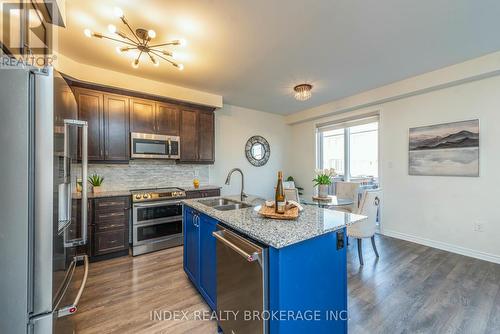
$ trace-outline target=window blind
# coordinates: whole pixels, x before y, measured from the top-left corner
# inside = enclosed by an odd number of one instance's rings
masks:
[[[324,123],[317,124],[316,127],[318,132],[322,132],[340,129],[371,123],[379,121],[379,113],[370,114],[361,116],[346,118]]]

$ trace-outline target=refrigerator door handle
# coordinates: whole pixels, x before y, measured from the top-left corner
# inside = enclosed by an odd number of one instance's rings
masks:
[[[80,287],[74,301],[69,305],[64,306],[56,310],[55,313],[58,318],[73,314],[77,311],[80,298],[85,288],[88,277],[89,267],[89,261],[87,255],[81,255],[75,257],[72,265],[76,268],[76,263],[83,260],[85,268],[84,271],[84,276],[81,283]],[[68,285],[70,281],[69,279]],[[71,274],[72,276],[72,271]]]
[[[76,239],[68,240],[68,233],[67,228],[64,233],[64,246],[67,248],[71,248],[76,246],[85,245],[87,242],[87,236],[88,196],[87,186],[88,178],[88,123],[85,121],[65,119],[64,122],[64,174],[65,184],[69,185],[67,192],[67,212],[70,214],[66,216],[71,222],[71,208],[72,204],[71,185],[69,145],[69,127],[73,126],[82,129],[81,150],[82,174],[81,210],[81,237]]]

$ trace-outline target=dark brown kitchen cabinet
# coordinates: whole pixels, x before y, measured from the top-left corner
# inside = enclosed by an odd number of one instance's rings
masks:
[[[78,107],[78,119],[88,121],[88,161],[95,162],[107,161],[116,162],[120,161],[124,162],[129,160],[129,134],[130,130],[129,123],[129,98],[124,96],[102,93],[97,91],[81,88],[74,88],[74,92]]]
[[[213,163],[215,158],[214,149],[214,135],[215,137],[214,112],[189,108],[181,108],[180,128],[181,148],[181,162],[200,163]]]
[[[89,126],[89,134],[88,149],[90,162],[102,162],[121,163],[130,161],[130,133],[135,132],[176,136],[180,137],[180,163],[213,164],[215,159],[215,116],[212,108],[179,102],[124,90],[87,83],[80,82],[66,76],[65,80],[70,83],[77,99],[79,119],[86,120]]]
[[[130,133],[129,122],[129,100],[127,97],[118,95],[104,94],[104,134],[105,160],[110,161],[128,161],[130,156],[129,131]]]
[[[180,160],[183,162],[194,162],[198,160],[198,111],[193,109],[182,108],[180,112],[181,113],[180,124],[180,136],[181,140],[180,147]]]
[[[160,103],[156,103],[156,115],[157,133],[159,134],[176,136],[179,135],[179,128],[180,120],[179,116],[180,112],[178,106],[172,104]]]
[[[154,101],[131,98],[130,101],[130,126],[132,132],[147,133],[156,133],[157,124],[156,123],[156,104]]]
[[[102,93],[91,90],[80,88],[75,88],[75,95],[78,106],[78,116],[79,120],[83,120],[88,122],[88,161],[100,161],[104,160],[104,142],[103,119],[103,99],[104,95]]]
[[[200,162],[214,162],[215,158],[214,153],[214,133],[215,127],[214,122],[215,120],[214,113],[210,111],[199,111],[198,115],[199,115],[198,147],[199,155],[198,157]]]
[[[99,198],[93,199],[92,212],[90,213],[91,221],[91,243],[90,247],[91,251],[91,256],[93,261],[101,259],[103,255],[112,256],[126,255],[129,247],[129,231],[130,209],[130,197],[126,196],[116,197]]]

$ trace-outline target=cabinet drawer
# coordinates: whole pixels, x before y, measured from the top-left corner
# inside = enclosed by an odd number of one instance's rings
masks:
[[[128,229],[128,221],[126,221],[122,219],[122,220],[103,222],[101,222],[95,225],[95,231],[98,232],[102,232],[119,229]]]
[[[100,212],[96,211],[95,213],[94,220],[96,224],[117,223],[122,223],[124,226],[126,221],[128,224],[128,210],[123,209],[119,211],[109,212],[111,211],[105,212]]]
[[[94,244],[95,255],[99,255],[118,251],[123,250],[128,248],[128,229],[121,229],[119,230],[110,231],[102,232],[96,232],[95,235],[95,246]]]
[[[100,211],[113,212],[124,211],[124,210],[129,208],[129,197],[111,197],[109,198],[99,198],[94,200],[94,207],[96,212]]]

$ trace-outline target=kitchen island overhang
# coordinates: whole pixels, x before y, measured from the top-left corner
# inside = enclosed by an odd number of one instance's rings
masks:
[[[265,280],[265,308],[252,314],[240,310],[247,321],[263,320],[263,333],[347,333],[347,288],[346,227],[367,217],[310,206],[306,206],[298,219],[293,221],[280,221],[263,218],[252,208],[248,208],[228,211],[219,211],[202,204],[197,200],[187,200],[183,202],[185,212],[189,211],[202,218],[195,218],[199,230],[198,234],[203,255],[196,261],[186,261],[193,258],[193,242],[185,239],[185,272],[214,311],[236,311],[217,308],[217,254],[215,238],[203,234],[203,230],[226,229],[266,247],[267,258]],[[207,276],[211,276],[212,297],[207,299]],[[189,217],[193,216],[188,213],[183,225],[189,230]],[[256,205],[262,201],[250,199],[249,204]],[[192,271],[197,271],[198,275],[193,275]],[[238,289],[246,289],[243,285]],[[188,236],[193,234],[188,231]]]

